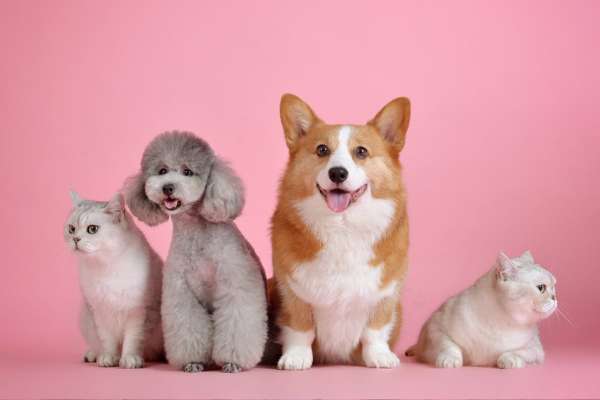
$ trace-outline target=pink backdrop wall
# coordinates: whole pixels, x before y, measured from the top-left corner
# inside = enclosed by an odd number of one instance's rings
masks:
[[[587,343],[597,345],[600,326],[599,214],[600,120],[599,2],[373,2],[358,4],[343,2],[31,2],[0,2],[0,122],[0,168],[3,204],[0,208],[2,269],[0,280],[0,354],[63,354],[69,346],[83,347],[76,326],[79,293],[75,260],[62,243],[62,225],[70,206],[67,190],[72,187],[91,199],[107,199],[136,168],[145,145],[155,134],[174,128],[194,131],[209,141],[219,154],[230,160],[247,184],[247,205],[239,224],[271,272],[268,222],[275,203],[276,184],[287,156],[279,122],[278,105],[280,94],[290,91],[306,99],[326,121],[363,123],[394,96],[410,96],[414,110],[403,159],[408,190],[411,225],[411,265],[405,296],[406,322],[400,346],[411,344],[423,320],[444,298],[466,286],[490,266],[500,248],[512,254],[528,249],[558,277],[560,305],[574,326],[557,317],[544,323],[543,332],[549,347]],[[156,248],[166,256],[171,228],[166,224],[157,229],[145,229]]]

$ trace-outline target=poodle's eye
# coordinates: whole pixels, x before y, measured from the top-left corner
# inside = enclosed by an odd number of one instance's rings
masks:
[[[193,171],[187,168],[186,167],[183,171],[183,174],[186,176],[192,176],[194,175]]]
[[[68,231],[71,235],[72,234],[75,232],[75,227],[72,225],[68,225]]]
[[[93,225],[88,225],[87,230],[88,233],[90,234],[94,234],[98,232],[100,226],[96,225],[91,224]]]
[[[369,154],[368,150],[364,147],[363,146],[359,146],[355,149],[355,153],[358,159],[363,159],[367,158],[368,154]]]
[[[547,288],[545,284],[539,284],[541,285],[537,285],[537,288],[542,294],[545,293],[545,292]]]
[[[330,150],[329,147],[323,144],[321,144],[317,146],[316,150],[316,154],[320,157],[324,157],[330,154]]]
[[[166,172],[168,172],[166,168],[161,168],[158,172],[159,175],[164,175],[168,173]]]

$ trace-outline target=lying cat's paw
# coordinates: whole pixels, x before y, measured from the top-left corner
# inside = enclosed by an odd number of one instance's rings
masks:
[[[442,352],[437,356],[436,363],[436,367],[441,368],[458,368],[462,367],[463,363],[462,358],[454,353],[446,352]]]
[[[113,367],[117,366],[119,362],[119,358],[117,355],[108,353],[103,353],[98,356],[96,362],[97,360],[97,365],[100,367]]]
[[[132,354],[128,354],[126,355],[122,355],[122,356],[119,363],[119,367],[122,368],[129,369],[142,368],[144,363],[144,361],[142,357],[138,355]]]
[[[513,353],[503,353],[499,358],[497,362],[498,367],[503,369],[522,368],[525,366],[525,362],[522,358],[517,355]]]
[[[92,363],[96,362],[96,359],[97,357],[95,352],[91,350],[88,350],[85,354],[83,358],[83,361],[86,363]]]
[[[396,354],[395,354],[386,346],[365,346],[362,354],[364,363],[367,367],[376,368],[395,368],[400,365],[400,361]]]
[[[301,370],[308,369],[312,366],[313,358],[312,349],[309,347],[305,347],[297,346],[287,350],[280,358],[277,365],[278,369],[289,370]]]
[[[199,362],[190,362],[183,366],[183,371],[189,373],[195,373],[200,372],[204,370],[204,364]]]

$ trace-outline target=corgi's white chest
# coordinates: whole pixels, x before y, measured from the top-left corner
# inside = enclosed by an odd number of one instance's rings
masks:
[[[396,289],[394,283],[381,289],[382,265],[374,266],[369,264],[374,257],[374,246],[388,227],[394,213],[394,203],[389,200],[373,199],[368,192],[345,212],[338,215],[332,215],[318,195],[298,203],[298,209],[303,220],[323,245],[320,252],[310,261],[296,265],[293,273],[289,278],[289,286],[302,300],[312,305],[316,329],[316,336],[321,357],[331,362],[343,362],[348,361],[353,350],[356,346],[367,323],[372,308],[383,298],[394,294]]]

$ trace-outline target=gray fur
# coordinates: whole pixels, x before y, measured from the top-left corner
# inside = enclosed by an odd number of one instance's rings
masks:
[[[162,222],[170,216],[173,222],[173,238],[164,271],[162,313],[164,337],[167,359],[171,365],[189,372],[199,372],[206,364],[215,363],[227,372],[253,368],[261,360],[267,336],[267,312],[264,271],[252,248],[232,221],[240,214],[244,203],[243,187],[241,181],[229,166],[216,156],[206,142],[190,133],[171,132],[160,135],[149,144],[143,155],[140,172],[127,191],[127,202],[133,214],[150,225]],[[172,198],[180,202],[178,208],[169,210],[165,204],[169,198],[161,192],[165,184],[174,185]],[[193,171],[193,176],[184,176],[185,167]],[[161,175],[159,171],[164,168],[169,172]]]

